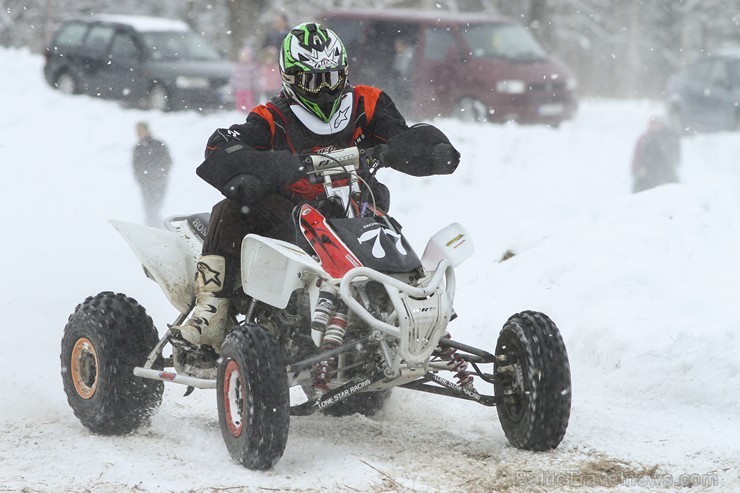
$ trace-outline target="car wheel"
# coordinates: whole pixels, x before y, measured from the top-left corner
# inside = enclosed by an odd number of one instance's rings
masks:
[[[57,76],[54,86],[62,93],[71,95],[73,94],[77,94],[80,92],[78,84],[74,76],[67,72],[63,72]]]
[[[169,103],[169,96],[166,89],[160,84],[156,84],[149,90],[147,102],[148,102],[148,108],[152,110],[167,111],[170,109]]]
[[[458,117],[461,121],[472,122],[484,122],[488,120],[488,108],[486,104],[480,100],[472,97],[463,97],[458,104]]]
[[[671,128],[676,130],[680,134],[689,134],[690,132],[685,123],[682,114],[680,107],[676,105],[672,105],[668,113],[668,123]]]

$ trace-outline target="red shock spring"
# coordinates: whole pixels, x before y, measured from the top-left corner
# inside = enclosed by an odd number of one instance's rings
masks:
[[[329,320],[322,342],[321,351],[327,351],[338,347],[342,344],[348,321],[347,308],[344,304],[340,302],[336,312]],[[332,357],[318,363],[314,366],[312,374],[314,382],[312,387],[326,391],[328,389],[327,384],[335,375],[336,371],[336,359]]]
[[[457,353],[457,349],[450,346],[444,348],[440,347],[438,354],[441,359],[447,361],[447,365],[451,371],[455,373],[459,385],[465,388],[470,388],[474,379],[471,372],[467,371],[468,363],[461,355]],[[441,338],[451,339],[450,333],[446,331]]]

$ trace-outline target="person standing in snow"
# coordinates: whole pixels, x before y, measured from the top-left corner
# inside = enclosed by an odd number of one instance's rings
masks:
[[[144,122],[138,122],[135,127],[138,141],[133,151],[133,168],[135,177],[141,189],[146,218],[146,223],[150,226],[160,226],[162,219],[160,213],[166,192],[168,177],[172,162],[168,149],[165,143],[152,137],[148,124]]]
[[[259,66],[254,59],[254,53],[251,47],[245,46],[241,51],[239,55],[239,59],[232,74],[230,81],[230,86],[234,92],[236,109],[241,112],[248,113],[256,103],[256,98],[259,93],[260,72]]]
[[[287,14],[284,12],[278,12],[273,18],[271,29],[266,35],[263,41],[262,48],[270,47],[279,48],[289,30],[289,22]]]
[[[275,62],[278,60],[278,49],[273,46],[266,46],[260,53],[259,62],[260,86],[260,100],[265,100],[270,98],[280,90],[282,83],[280,72]]]
[[[633,194],[642,191],[664,184],[679,182],[677,170],[681,157],[681,143],[679,133],[659,117],[652,117],[649,122],[647,130],[641,135],[636,145],[632,162]]]
[[[323,185],[309,182],[304,156],[355,147],[373,155],[380,164],[414,176],[424,176],[453,173],[459,163],[460,155],[443,133],[432,125],[422,124],[409,127],[389,96],[376,87],[348,84],[348,57],[343,43],[333,31],[317,23],[303,23],[293,28],[280,45],[279,66],[282,82],[282,90],[268,102],[252,109],[245,122],[216,130],[207,141],[204,162],[195,170],[199,176],[221,192],[225,198],[214,206],[201,256],[197,262],[195,290],[196,302],[192,315],[184,325],[172,327],[172,343],[212,348],[218,353],[226,334],[231,299],[240,287],[237,282],[242,240],[249,232],[294,243],[297,236],[291,215],[296,205],[309,201],[319,201],[325,196]],[[388,210],[390,196],[387,188],[370,175],[365,176],[380,209]]]

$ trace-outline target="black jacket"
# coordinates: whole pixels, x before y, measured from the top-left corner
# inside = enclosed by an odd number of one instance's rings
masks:
[[[442,132],[430,125],[409,127],[387,94],[376,88],[360,85],[348,88],[345,93],[353,92],[353,103],[349,124],[339,132],[328,135],[320,135],[309,130],[290,110],[287,98],[281,94],[266,104],[256,107],[248,116],[245,123],[233,125],[228,129],[217,129],[208,140],[204,161],[197,169],[197,174],[227,197],[248,201],[249,191],[234,186],[241,175],[257,176],[267,192],[285,191],[306,199],[314,198],[324,191],[322,186],[308,184],[300,154],[330,151],[355,146],[364,149],[382,144],[388,144],[388,151],[383,164],[416,176],[452,173],[459,162],[459,155]],[[440,143],[448,148],[441,161],[437,157]]]
[[[172,163],[168,149],[165,143],[151,137],[142,140],[134,147],[133,156],[133,167],[136,178],[141,182],[147,182],[166,178]]]

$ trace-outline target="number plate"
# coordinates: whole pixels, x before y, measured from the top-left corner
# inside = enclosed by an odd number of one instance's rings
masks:
[[[564,104],[547,104],[539,107],[538,112],[540,116],[552,116],[562,114],[564,111]]]

